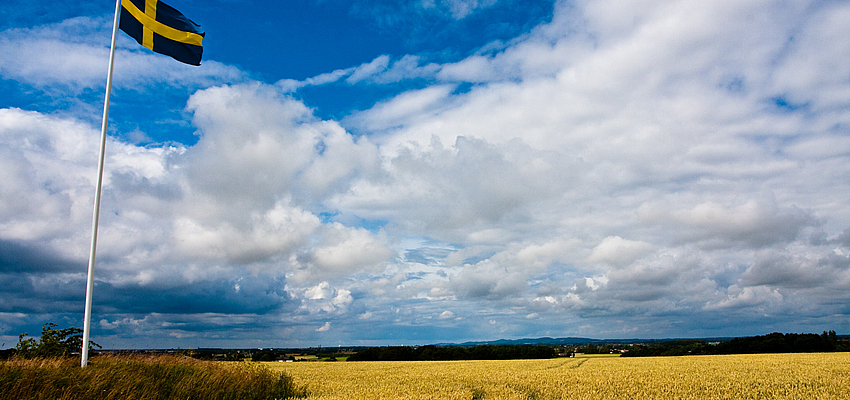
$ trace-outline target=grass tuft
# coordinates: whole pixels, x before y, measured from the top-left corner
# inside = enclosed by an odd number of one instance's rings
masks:
[[[65,400],[87,399],[100,400],[216,399],[227,400],[268,400],[306,397],[305,389],[295,386],[289,376],[258,365],[245,363],[223,363],[168,356],[143,357],[123,356],[105,356],[90,359],[87,367],[80,368],[78,359],[63,358],[12,359],[0,362],[0,399]]]

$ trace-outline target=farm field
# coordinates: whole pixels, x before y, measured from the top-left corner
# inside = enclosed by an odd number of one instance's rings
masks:
[[[312,399],[610,399],[846,399],[850,380],[850,353],[805,353],[801,354],[775,354],[628,358],[582,356],[543,360],[414,362],[338,362],[264,363],[270,368],[284,371],[293,377],[295,385],[305,385]]]

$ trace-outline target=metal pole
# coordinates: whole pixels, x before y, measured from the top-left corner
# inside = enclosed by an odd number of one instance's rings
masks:
[[[120,15],[121,0],[116,0],[108,68],[102,123],[101,138],[95,196],[93,208],[92,235],[88,267],[84,321],[81,355],[81,367],[86,367],[88,361],[93,284],[96,250],[97,234],[99,218],[101,194],[107,132],[107,126],[112,80],[115,48]]]

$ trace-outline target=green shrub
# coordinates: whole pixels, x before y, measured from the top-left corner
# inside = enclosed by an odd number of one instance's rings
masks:
[[[78,353],[82,350],[82,339],[83,329],[77,328],[53,329],[58,325],[54,323],[46,323],[42,328],[42,333],[39,341],[33,338],[26,338],[28,333],[19,334],[19,342],[14,349],[17,356],[26,358],[37,357],[60,357]],[[89,349],[96,347],[100,348],[101,346],[89,340]]]

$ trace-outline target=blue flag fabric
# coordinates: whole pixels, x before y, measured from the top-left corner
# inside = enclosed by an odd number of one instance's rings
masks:
[[[180,12],[158,0],[122,0],[122,5],[119,28],[132,37],[141,45],[158,53],[170,56],[177,60],[190,65],[200,65],[203,50],[202,43],[204,33],[199,30],[200,26],[187,18]]]

